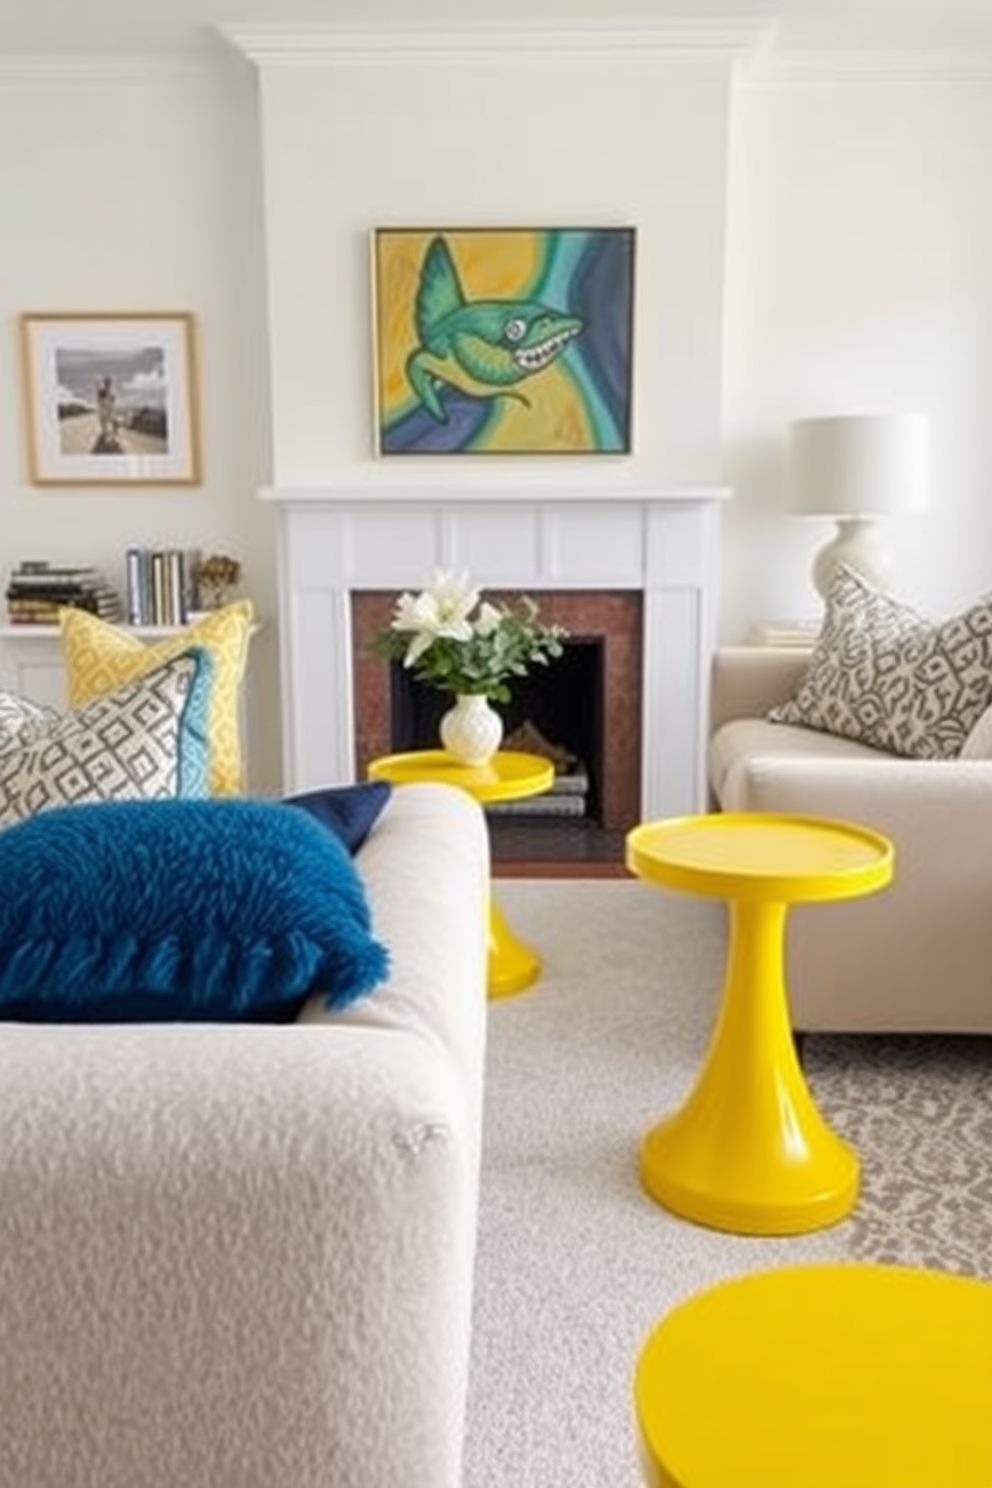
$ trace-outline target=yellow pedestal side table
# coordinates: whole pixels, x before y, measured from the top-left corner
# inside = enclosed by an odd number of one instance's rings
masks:
[[[501,750],[486,764],[478,766],[459,765],[443,750],[416,750],[373,759],[368,768],[369,777],[397,784],[431,781],[455,785],[465,790],[481,803],[525,798],[547,791],[554,781],[554,766],[549,760],[529,753]],[[489,996],[493,998],[519,993],[532,985],[540,973],[541,964],[537,953],[516,937],[507,923],[494,897],[490,891],[488,987]]]
[[[992,1478],[992,1286],[987,1282],[923,1268],[843,1263],[778,1268],[720,1283],[674,1308],[649,1335],[637,1361],[634,1380],[635,1411],[642,1468],[650,1488],[988,1488]]]
[[[886,837],[853,823],[787,814],[727,813],[661,820],[636,827],[627,836],[626,864],[636,875],[666,888],[722,897],[729,903],[729,940],[723,999],[702,1072],[684,1107],[649,1131],[641,1146],[641,1179],[646,1190],[674,1213],[718,1229],[757,1235],[801,1233],[837,1222],[852,1210],[859,1189],[860,1165],[856,1154],[830,1130],[816,1109],[797,1056],[790,1024],[783,966],[786,912],[790,903],[840,900],[882,889],[893,876],[893,847]]]

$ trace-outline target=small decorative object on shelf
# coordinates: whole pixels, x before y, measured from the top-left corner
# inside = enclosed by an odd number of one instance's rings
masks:
[[[242,564],[232,557],[221,554],[211,554],[194,564],[193,576],[198,587],[200,608],[209,609],[219,609],[233,597],[232,592],[241,580]]]
[[[562,626],[540,622],[536,603],[526,595],[511,603],[494,604],[482,600],[480,590],[472,586],[467,575],[438,570],[431,585],[415,596],[406,592],[397,599],[391,621],[371,642],[373,653],[386,660],[400,660],[420,683],[454,696],[455,704],[440,722],[442,745],[458,762],[471,765],[485,763],[499,747],[503,731],[502,719],[489,706],[489,702],[509,702],[513,678],[526,676],[532,665],[545,665],[561,655],[567,632]]]
[[[59,565],[40,560],[26,560],[10,573],[5,593],[9,623],[19,625],[57,625],[59,609],[66,607],[80,608],[109,621],[118,621],[122,614],[121,599],[99,569],[91,566],[73,566]]]

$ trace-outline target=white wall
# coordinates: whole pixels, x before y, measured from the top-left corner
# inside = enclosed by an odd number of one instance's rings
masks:
[[[245,586],[263,617],[275,614],[272,517],[254,495],[268,473],[267,355],[261,246],[256,95],[252,72],[226,62],[220,69],[194,72],[147,64],[77,66],[0,64],[0,391],[0,576],[26,556],[99,564],[121,585],[127,545],[199,546],[234,553],[245,562]],[[204,469],[199,487],[34,487],[28,481],[18,358],[18,315],[30,310],[99,312],[109,310],[191,310],[198,320]],[[277,785],[280,776],[275,627],[258,636],[253,657],[251,775],[260,789]]]
[[[473,486],[512,475],[513,480],[649,486],[713,481],[719,466],[723,264],[729,62],[534,57],[523,44],[491,51],[466,49],[445,60],[403,55],[260,61],[274,419],[274,475],[279,486],[451,481]],[[501,460],[491,455],[375,459],[373,430],[369,246],[372,227],[394,225],[636,225],[634,455]]]
[[[738,493],[725,525],[724,634],[739,633],[753,617],[816,613],[820,605],[809,579],[809,557],[833,529],[825,520],[782,517],[784,436],[789,420],[810,415],[894,410],[925,411],[932,418],[931,510],[890,524],[898,594],[926,609],[945,614],[992,587],[992,196],[992,83],[814,81],[803,85],[784,82],[741,87],[735,101],[728,233],[725,410],[726,475]]]

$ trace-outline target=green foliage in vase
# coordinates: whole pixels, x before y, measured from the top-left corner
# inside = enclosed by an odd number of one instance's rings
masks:
[[[561,656],[568,632],[562,626],[541,622],[537,604],[525,595],[511,603],[492,604],[482,599],[480,590],[471,585],[467,575],[438,571],[432,584],[417,594],[404,593],[397,599],[390,624],[372,638],[372,653],[385,660],[399,659],[419,682],[452,695],[482,695],[495,702],[508,703],[512,679],[526,676],[531,668]]]

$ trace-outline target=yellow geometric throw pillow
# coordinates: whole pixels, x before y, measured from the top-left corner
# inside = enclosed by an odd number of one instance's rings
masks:
[[[243,793],[244,787],[240,726],[240,689],[245,670],[253,615],[251,601],[243,600],[229,604],[162,640],[148,645],[135,635],[79,609],[63,608],[59,614],[69,708],[74,708],[135,679],[195,645],[204,647],[214,660],[213,683],[208,713],[210,790],[214,796],[231,796]]]

